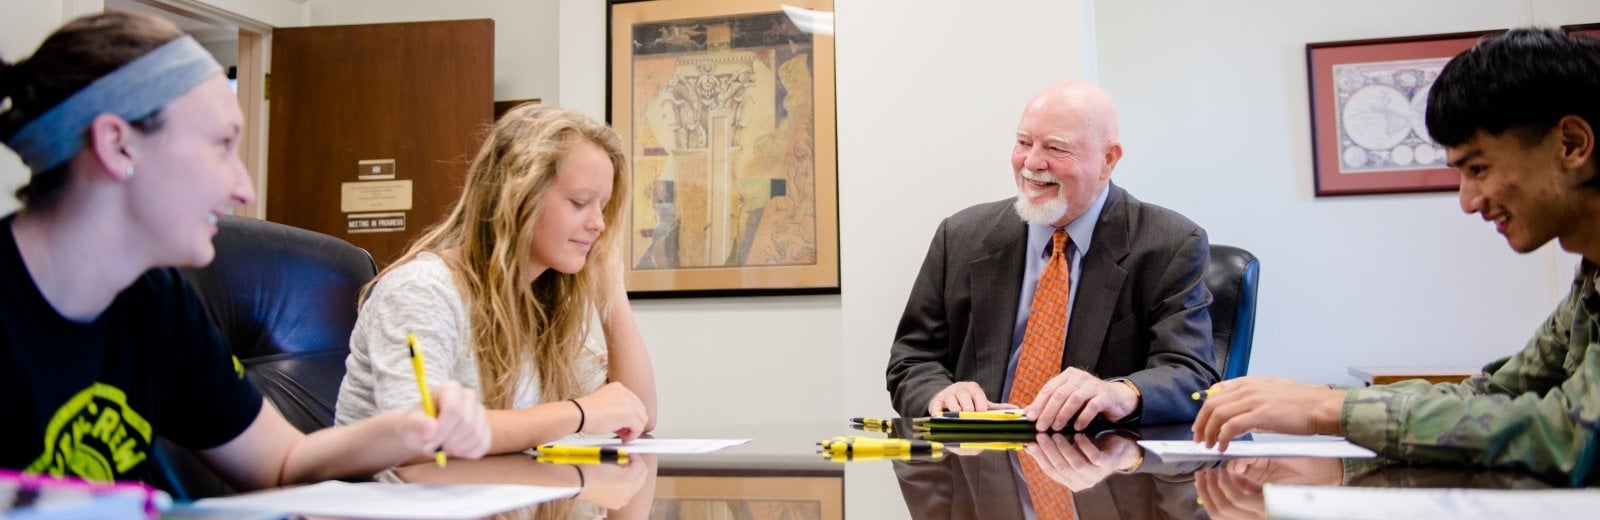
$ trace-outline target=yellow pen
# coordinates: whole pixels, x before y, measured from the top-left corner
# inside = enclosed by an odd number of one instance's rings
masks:
[[[823,451],[838,453],[873,454],[890,456],[902,454],[911,454],[936,452],[942,450],[942,443],[928,441],[897,439],[886,439],[867,442],[833,442],[823,447]]]
[[[951,447],[961,448],[983,450],[1010,450],[1019,451],[1025,449],[1025,444],[1020,442],[961,442],[957,443],[951,443]]]
[[[1208,398],[1217,393],[1221,392],[1222,388],[1213,386],[1215,387],[1208,388],[1202,391],[1198,391],[1191,394],[1192,400],[1201,400],[1203,397]]]
[[[944,412],[940,417],[949,418],[974,419],[1007,420],[1013,420],[1025,418],[1024,410],[1019,409],[1010,409],[1006,410],[974,411]]]
[[[437,411],[434,404],[429,387],[426,382],[424,360],[418,349],[414,334],[407,332],[407,344],[421,395],[421,401],[424,411],[431,417],[437,417]],[[441,446],[435,450],[435,459],[438,467],[446,467],[446,455]]]
[[[862,436],[838,436],[816,443],[826,449],[835,444],[865,444],[874,443],[891,444],[904,441],[901,439],[893,439],[877,438]]]
[[[861,462],[879,460],[899,460],[903,461],[916,460],[940,460],[945,456],[941,450],[929,453],[885,452],[877,452],[873,451],[865,452],[857,452],[822,452],[823,458],[837,463],[852,462]]]
[[[892,420],[886,419],[859,417],[855,417],[850,420],[855,425],[866,431],[886,433],[892,431]]]
[[[590,463],[611,462],[622,464],[627,464],[628,454],[626,450],[612,447],[594,446],[571,446],[548,444],[540,446],[537,450],[540,461],[573,463],[581,461]]]

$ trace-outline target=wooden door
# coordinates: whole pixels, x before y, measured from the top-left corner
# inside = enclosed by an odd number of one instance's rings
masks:
[[[394,260],[421,233],[444,216],[458,197],[464,174],[491,119],[493,98],[493,23],[492,19],[276,29],[272,36],[272,71],[267,93],[269,100],[267,219],[336,236],[370,251],[381,267]],[[384,160],[393,160],[393,168],[381,167]]]

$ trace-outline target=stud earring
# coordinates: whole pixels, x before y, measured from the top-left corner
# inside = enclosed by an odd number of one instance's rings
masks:
[[[130,162],[125,168],[125,178],[130,179],[134,176],[135,172],[134,166]]]

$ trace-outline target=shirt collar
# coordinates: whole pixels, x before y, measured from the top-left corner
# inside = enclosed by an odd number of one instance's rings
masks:
[[[1600,267],[1586,259],[1582,259],[1580,265],[1578,279],[1574,281],[1579,295],[1580,301],[1586,311],[1592,316],[1600,316],[1600,292],[1597,292],[1597,284],[1600,284]]]
[[[1102,191],[1090,205],[1086,211],[1067,224],[1065,228],[1071,243],[1075,247],[1079,255],[1085,254],[1091,245],[1094,231],[1107,199],[1110,189],[1109,182]],[[1035,258],[1044,257],[1051,242],[1050,236],[1057,228],[1050,225],[1040,225],[1028,224],[1030,252]]]

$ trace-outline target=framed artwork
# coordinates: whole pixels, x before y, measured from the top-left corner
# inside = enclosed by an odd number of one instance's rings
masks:
[[[611,3],[608,19],[608,118],[624,142],[632,177],[624,248],[628,256],[627,287],[633,297],[839,293],[838,210],[832,0],[757,1],[753,0],[655,0]]]
[[[1492,31],[1371,40],[1315,43],[1306,46],[1311,108],[1315,196],[1441,191],[1453,191],[1459,189],[1459,174],[1447,165],[1444,148],[1430,138],[1424,118],[1429,90],[1446,62]]]
[[[1587,24],[1576,24],[1563,26],[1563,29],[1570,34],[1600,38],[1600,23],[1589,23]]]
[[[843,520],[844,477],[759,477],[690,475],[682,476],[661,475],[656,482],[655,498],[651,506],[651,518],[731,518],[758,520]]]

